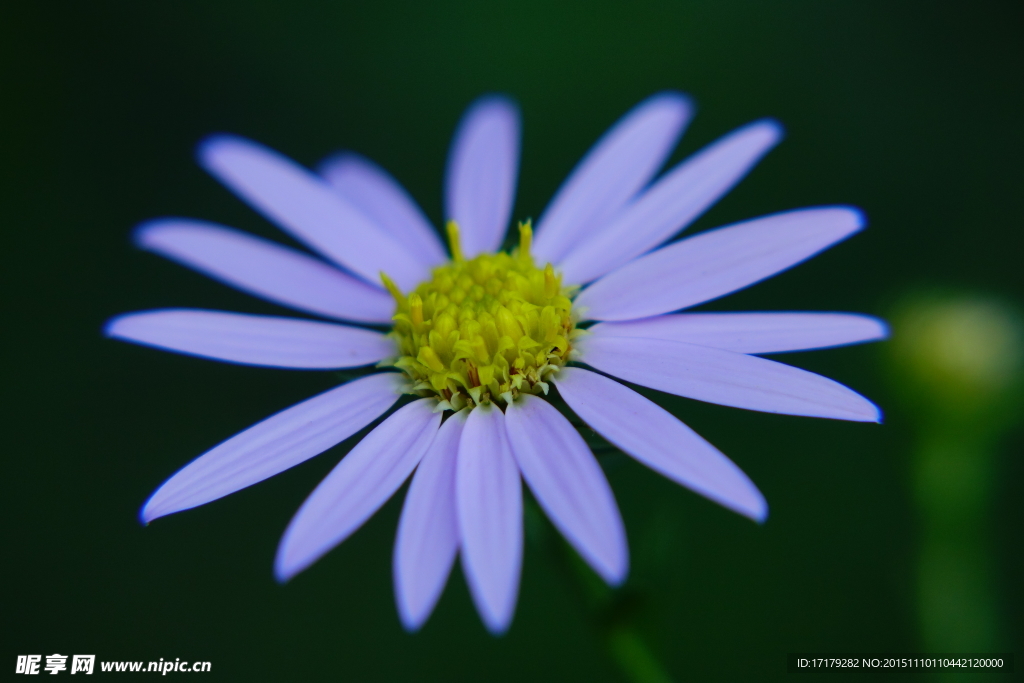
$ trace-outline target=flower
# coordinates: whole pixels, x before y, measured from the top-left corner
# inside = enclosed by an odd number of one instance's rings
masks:
[[[291,579],[355,531],[413,474],[397,532],[393,567],[399,618],[412,631],[426,622],[459,555],[475,604],[489,631],[505,632],[514,614],[523,555],[521,476],[557,529],[603,579],[616,586],[628,575],[628,553],[624,527],[610,486],[578,432],[544,397],[553,385],[575,413],[615,446],[666,477],[759,522],[768,514],[763,495],[735,464],[664,409],[610,377],[708,402],[767,412],[877,422],[880,412],[867,399],[829,379],[763,358],[759,354],[843,345],[885,337],[885,323],[867,316],[832,313],[672,313],[740,289],[789,268],[863,228],[863,214],[850,207],[809,208],[780,213],[709,231],[660,247],[731,188],[782,137],[779,124],[766,119],[738,129],[653,180],[691,116],[691,102],[677,93],[662,93],[643,101],[601,138],[561,187],[536,225],[520,224],[518,249],[499,253],[511,215],[518,167],[519,123],[517,108],[504,97],[485,97],[469,108],[458,128],[448,161],[445,198],[451,259],[420,209],[386,172],[362,157],[347,152],[327,160],[317,175],[266,148],[237,136],[212,136],[199,147],[199,163],[240,197],[326,260],[221,226],[190,219],[162,219],[142,224],[134,235],[139,245],[257,296],[318,316],[377,326],[395,323],[390,333],[332,322],[198,310],[162,310],[121,315],[105,327],[110,337],[227,362],[276,367],[330,369],[378,364],[384,371],[345,383],[272,416],[202,454],[159,487],[140,511],[143,522],[215,500],[309,459],[359,431],[389,410],[405,392],[420,396],[391,414],[348,453],[299,508],[280,542],[274,569],[280,581]]]

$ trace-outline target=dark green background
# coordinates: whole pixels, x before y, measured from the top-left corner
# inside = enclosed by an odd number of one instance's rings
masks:
[[[922,282],[977,289],[1021,300],[1024,221],[1022,7],[1019,2],[877,2],[479,3],[288,3],[6,3],[0,20],[4,339],[2,670],[12,672],[16,653],[96,653],[99,659],[212,660],[215,679],[460,680],[619,680],[558,565],[532,545],[527,548],[518,613],[509,635],[496,640],[483,631],[458,570],[422,634],[403,633],[391,597],[391,547],[401,494],[349,540],[286,587],[273,582],[271,564],[279,535],[305,496],[351,444],[346,444],[256,487],[143,528],[135,515],[151,490],[192,457],[250,424],[333,384],[330,374],[229,366],[104,340],[102,322],[120,312],[177,305],[280,314],[285,312],[130,246],[128,232],[140,221],[165,214],[206,218],[287,242],[287,238],[203,173],[192,160],[194,144],[211,131],[230,131],[255,138],[310,166],[340,147],[363,152],[396,174],[435,222],[441,218],[441,179],[449,138],[464,107],[482,92],[508,92],[521,103],[525,131],[516,217],[537,216],[567,172],[603,130],[644,96],[669,87],[689,92],[700,108],[674,159],[757,117],[774,116],[786,124],[787,138],[740,186],[697,222],[694,230],[806,204],[852,203],[867,211],[869,230],[791,272],[705,308],[847,310],[883,314],[901,292]],[[907,477],[912,430],[892,401],[875,346],[797,354],[786,360],[836,378],[873,398],[889,413],[885,426],[764,415],[662,397],[658,399],[741,465],[770,500],[771,517],[761,528],[626,460],[608,470],[630,534],[637,580],[653,585],[647,632],[667,667],[680,680],[783,680],[787,651],[918,650],[912,595],[915,530]],[[1024,632],[1020,435],[1002,446],[995,535],[1005,631],[1012,645]]]

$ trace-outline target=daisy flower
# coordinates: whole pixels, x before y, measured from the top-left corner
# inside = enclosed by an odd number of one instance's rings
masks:
[[[598,463],[570,422],[544,398],[554,389],[583,421],[626,454],[685,487],[758,522],[768,515],[764,497],[738,466],[675,417],[618,380],[698,400],[757,411],[870,422],[880,420],[873,403],[832,380],[757,355],[880,340],[887,332],[879,319],[843,313],[677,313],[782,272],[863,228],[864,216],[851,207],[806,208],[757,218],[661,246],[727,192],[782,137],[779,123],[757,120],[716,141],[655,179],[692,114],[691,101],[677,93],[660,93],[639,104],[604,135],[571,173],[536,223],[519,223],[517,245],[507,253],[499,251],[510,223],[518,170],[520,126],[516,105],[500,96],[474,102],[458,126],[447,163],[445,197],[447,249],[411,197],[382,168],[351,152],[330,157],[315,174],[267,148],[238,136],[214,135],[199,146],[199,163],[238,196],[322,258],[205,221],[173,218],[145,222],[135,233],[136,244],[261,298],[307,313],[352,324],[191,309],[169,309],[126,314],[109,321],[105,333],[114,338],[225,362],[300,369],[352,368],[376,364],[380,372],[355,379],[273,415],[202,454],[161,485],[140,510],[143,522],[213,501],[297,465],[346,439],[388,412],[405,393],[418,397],[390,414],[346,455],[298,509],[281,540],[273,568],[281,582],[294,577],[354,532],[412,475],[397,532],[393,562],[396,599],[402,624],[413,631],[426,622],[459,556],[475,604],[486,627],[496,635],[509,628],[517,598],[523,550],[522,478],[556,528],[609,585],[619,585],[628,574],[628,544],[614,495]]]

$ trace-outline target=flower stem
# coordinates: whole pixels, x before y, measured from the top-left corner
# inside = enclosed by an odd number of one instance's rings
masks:
[[[918,620],[922,651],[934,653],[994,653],[1002,642],[999,626],[997,587],[991,543],[991,511],[999,442],[1014,427],[1024,385],[1024,330],[1018,310],[995,299],[973,295],[931,293],[908,297],[893,314],[893,340],[889,347],[892,378],[917,433],[912,466],[912,487],[919,520],[920,537],[916,571]],[[960,680],[958,671],[935,671],[936,680]]]
[[[528,497],[523,502],[528,539],[540,547],[560,570],[585,613],[593,634],[601,643],[608,657],[615,663],[625,679],[631,683],[672,683],[673,679],[659,660],[640,624],[649,600],[646,591],[630,586],[610,588],[586,564],[580,557],[553,529],[534,500]]]

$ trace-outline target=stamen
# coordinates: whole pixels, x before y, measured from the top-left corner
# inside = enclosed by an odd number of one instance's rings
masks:
[[[521,260],[533,261],[530,252],[532,244],[532,238],[533,234],[531,221],[529,220],[519,223],[520,242],[518,255]]]
[[[380,277],[386,288],[399,305],[404,304],[405,299],[397,285],[381,270]]]
[[[410,309],[410,317],[414,332],[421,332],[424,320],[423,315],[423,304],[422,299],[417,293],[411,293],[408,298]]]
[[[435,351],[429,346],[425,346],[420,348],[418,356],[418,360],[435,372],[439,373],[444,371],[445,369],[444,365]]]
[[[449,220],[446,226],[446,229],[453,262],[457,263],[462,262],[464,258],[460,242],[460,233],[458,225],[454,220]]]
[[[493,402],[503,407],[523,393],[542,394],[547,392],[549,378],[570,359],[577,333],[571,297],[576,288],[562,288],[560,277],[548,263],[543,269],[534,264],[532,253],[532,226],[528,220],[519,225],[520,238],[517,252],[480,254],[466,261],[461,249],[458,225],[451,220],[446,226],[453,260],[434,269],[432,277],[405,296],[383,272],[380,277],[397,302],[392,336],[397,343],[400,355],[389,363],[409,376],[410,393],[435,397],[453,410]]]
[[[556,279],[552,265],[549,263],[545,266],[544,273],[544,288],[545,296],[550,298],[555,296],[558,292],[558,283]]]

